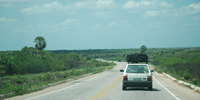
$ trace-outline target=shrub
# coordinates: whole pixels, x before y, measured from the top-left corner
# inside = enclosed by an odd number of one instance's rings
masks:
[[[186,73],[184,75],[183,73],[183,77],[187,80],[190,79],[191,75],[190,73]]]
[[[151,62],[155,65],[160,66],[162,66],[156,69],[160,69],[160,71],[163,71],[175,76],[178,76],[176,77],[183,80],[192,81],[190,82],[196,84],[200,84],[200,83],[198,83],[198,80],[200,80],[200,62],[200,51],[199,49],[197,50],[179,50],[173,53],[172,51],[170,54],[172,56],[168,56],[169,53],[166,55],[154,57],[156,58]],[[162,67],[165,66],[167,67]]]
[[[192,81],[192,83],[197,84],[198,84],[198,80],[199,81],[197,78],[193,78]]]

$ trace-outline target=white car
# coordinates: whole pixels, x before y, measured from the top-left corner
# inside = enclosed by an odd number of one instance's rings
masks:
[[[127,87],[148,87],[149,90],[152,90],[153,86],[152,85],[152,72],[154,72],[154,70],[150,70],[150,68],[148,64],[127,64],[125,70],[120,70],[120,72],[123,72],[122,88],[122,90],[126,90]]]

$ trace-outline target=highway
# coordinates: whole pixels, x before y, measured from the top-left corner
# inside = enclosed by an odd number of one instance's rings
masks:
[[[118,64],[113,69],[105,72],[89,76],[75,80],[55,86],[47,88],[43,90],[20,96],[18,96],[6,99],[7,100],[200,100],[200,94],[195,92],[192,90],[188,88],[179,85],[174,82],[163,75],[156,72],[153,73],[153,89],[154,90],[150,91],[146,88],[127,88],[127,90],[123,91],[122,90],[122,73],[118,71],[125,68],[126,63],[124,62],[115,62]]]

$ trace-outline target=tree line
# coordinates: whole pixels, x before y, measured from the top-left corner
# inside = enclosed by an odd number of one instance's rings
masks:
[[[19,51],[1,52],[0,53],[0,76],[10,75],[17,74],[36,73],[46,72],[53,71],[60,71],[69,69],[77,67],[85,66],[90,60],[92,60],[89,56],[85,55],[81,56],[78,54],[73,52],[69,53],[63,53],[55,54],[51,52],[44,50],[43,50],[46,46],[46,42],[44,38],[40,36],[35,38],[35,48],[31,47],[26,47],[26,46]]]
[[[14,52],[0,52],[0,76],[10,75],[17,74],[36,73],[46,72],[51,71],[58,71],[70,69],[76,67],[84,66],[85,65],[87,61],[91,60],[91,58],[87,56],[82,57],[78,54],[73,52],[67,54],[65,53],[54,54],[50,52],[43,50],[36,50],[35,48],[31,47],[25,47],[18,51],[17,53],[13,51]]]

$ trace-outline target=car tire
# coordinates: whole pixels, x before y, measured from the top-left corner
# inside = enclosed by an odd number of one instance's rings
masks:
[[[148,87],[148,90],[152,91],[153,87],[152,85]]]
[[[122,86],[122,90],[126,90],[126,86]]]

